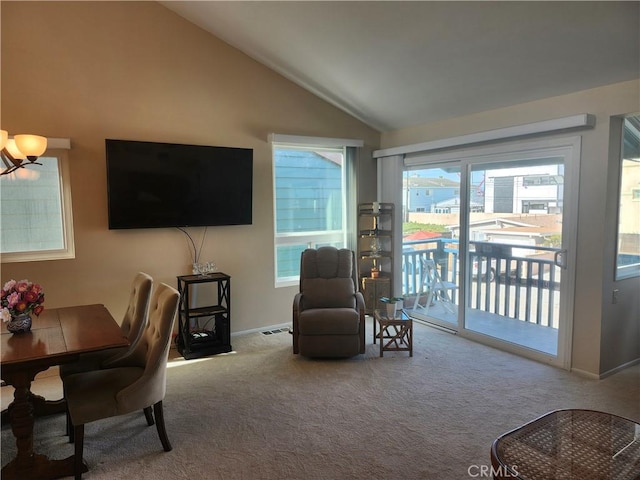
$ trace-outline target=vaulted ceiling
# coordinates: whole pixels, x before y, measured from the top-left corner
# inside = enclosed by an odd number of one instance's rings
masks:
[[[354,1],[259,1],[164,1],[165,6],[243,52],[380,131],[389,131],[633,79],[640,78],[640,1],[507,2],[477,1]]]

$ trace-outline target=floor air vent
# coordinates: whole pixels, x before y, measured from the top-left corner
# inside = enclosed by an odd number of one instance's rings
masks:
[[[262,332],[263,335],[270,335],[289,331],[289,328],[287,327],[283,327],[285,328],[276,329]]]

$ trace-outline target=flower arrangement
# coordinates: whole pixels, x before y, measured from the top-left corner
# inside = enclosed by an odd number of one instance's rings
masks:
[[[44,309],[43,303],[44,301],[44,292],[41,285],[25,280],[17,281],[13,279],[5,283],[0,293],[0,316],[3,322],[8,322],[14,316],[32,313],[38,317]]]

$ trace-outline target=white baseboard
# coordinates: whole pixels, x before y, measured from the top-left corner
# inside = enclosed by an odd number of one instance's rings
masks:
[[[597,374],[583,370],[574,368],[571,368],[571,372],[583,377],[588,378],[594,380],[599,380],[600,378],[601,377]]]
[[[596,380],[600,380],[619,372],[625,369],[640,363],[640,358],[638,358],[614,368],[609,371],[598,374],[586,371],[580,369],[572,368],[570,371],[584,377]]]
[[[606,372],[600,374],[598,378],[602,379],[614,374],[627,368],[633,366],[637,364],[640,364],[640,358],[637,358],[637,359],[630,361]]]

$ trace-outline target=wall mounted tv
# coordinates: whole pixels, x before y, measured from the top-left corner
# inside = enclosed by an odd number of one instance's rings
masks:
[[[106,151],[109,229],[237,225],[252,224],[253,149],[106,139]]]

